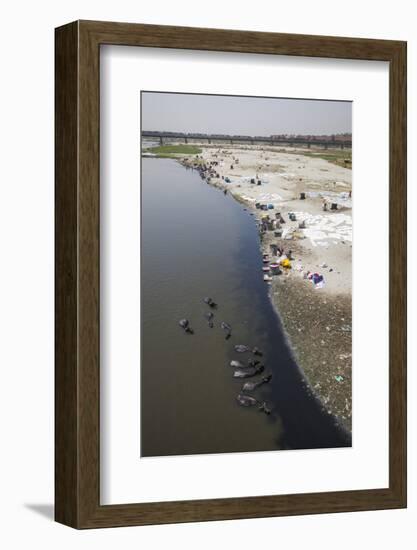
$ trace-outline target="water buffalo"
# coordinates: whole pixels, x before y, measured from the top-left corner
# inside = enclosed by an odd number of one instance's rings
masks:
[[[272,379],[272,375],[268,375],[264,377],[261,380],[252,382],[247,382],[243,385],[242,390],[244,392],[248,391],[252,391],[264,384],[269,382]]]
[[[212,328],[214,327],[213,318],[214,316],[212,312],[206,312],[204,315],[207,320],[207,323],[210,328]]]
[[[245,368],[245,365],[241,362],[237,360],[233,360],[230,362],[230,366],[234,368]]]
[[[268,415],[270,415],[272,411],[271,410],[267,405],[267,403],[266,402],[262,402],[258,409],[259,409],[259,411],[263,412]]]
[[[254,397],[245,395],[239,394],[236,399],[240,405],[248,407],[249,406],[253,406],[258,404],[258,402]]]
[[[181,319],[179,322],[180,327],[183,328],[185,332],[190,334],[194,334],[194,332],[190,326],[189,323],[188,319]]]
[[[247,345],[237,344],[239,345],[235,345],[234,348],[236,352],[242,353],[250,351],[255,355],[262,356],[263,354],[261,350],[259,348],[255,347],[252,349],[248,346]]]
[[[233,377],[236,378],[246,378],[255,376],[260,373],[264,371],[264,367],[263,365],[259,365],[255,367],[247,367],[244,369],[239,369],[234,372]]]
[[[225,339],[228,340],[231,336],[231,326],[227,323],[223,321],[221,323],[221,328],[227,332]]]
[[[250,351],[250,348],[248,346],[239,344],[237,345],[235,345],[234,348],[236,352],[242,353]]]

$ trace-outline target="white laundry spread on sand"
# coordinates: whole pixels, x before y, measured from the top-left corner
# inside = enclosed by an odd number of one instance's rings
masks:
[[[242,194],[241,196],[243,200],[250,202],[256,202],[257,199],[252,197],[247,196]]]
[[[310,191],[306,193],[307,197],[311,198],[315,198],[320,197],[327,200],[328,202],[332,202],[344,207],[348,208],[352,208],[352,201],[350,197],[348,192],[342,192],[338,193],[330,191]],[[343,185],[340,181],[338,185]]]
[[[336,244],[341,241],[352,242],[352,220],[351,216],[341,213],[313,215],[303,212],[294,212],[298,221],[305,221],[306,227],[304,230],[304,234],[311,242],[315,246],[327,246],[329,243]]]
[[[282,201],[283,199],[279,194],[273,193],[275,194],[270,193],[268,194],[261,194],[259,197],[260,200],[267,201]]]

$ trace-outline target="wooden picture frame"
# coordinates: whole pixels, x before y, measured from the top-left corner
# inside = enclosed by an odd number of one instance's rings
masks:
[[[406,42],[331,37],[86,21],[77,21],[56,29],[56,335],[56,381],[55,474],[56,486],[55,517],[57,521],[75,528],[94,528],[184,522],[401,508],[406,506]],[[99,490],[100,401],[99,308],[99,64],[100,46],[109,44],[183,49],[382,61],[389,62],[390,97],[389,102],[390,249],[395,248],[396,260],[390,267],[389,294],[389,488],[379,489],[237,498],[114,505],[100,505]]]

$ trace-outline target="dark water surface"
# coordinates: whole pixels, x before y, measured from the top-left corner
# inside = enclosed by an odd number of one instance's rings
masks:
[[[174,160],[142,158],[142,247],[141,314],[142,318],[141,405],[141,456],[147,456],[349,446],[349,439],[309,392],[287,345],[280,322],[272,307],[262,275],[262,259],[254,217],[232,198],[206,184],[196,171],[186,169]],[[264,353],[265,374],[272,373],[272,382],[250,393],[260,400],[266,400],[274,410],[270,417],[258,411],[257,407],[244,408],[235,401],[245,380],[234,379],[230,359],[236,359],[246,362],[252,355],[236,353],[232,348],[236,343],[258,346]],[[220,305],[215,311],[214,328],[210,329],[203,315],[209,308],[203,302],[204,296],[210,296]],[[196,334],[187,336],[177,324],[184,317],[189,319]],[[232,325],[232,338],[227,341],[219,325],[222,320]]]

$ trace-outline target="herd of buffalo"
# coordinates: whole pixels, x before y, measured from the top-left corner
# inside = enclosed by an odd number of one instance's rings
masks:
[[[246,345],[240,344],[234,345],[234,351],[239,354],[250,354],[250,358],[246,362],[236,359],[230,361],[230,366],[235,369],[233,377],[238,379],[251,378],[263,373],[265,369],[259,358],[264,354],[256,347],[252,348]],[[246,407],[257,406],[259,410],[269,415],[271,410],[265,401],[260,401],[253,396],[248,394],[264,384],[269,383],[272,378],[272,374],[267,374],[256,380],[252,381],[248,381],[244,383],[236,399],[239,404]],[[210,329],[215,327],[214,320],[215,316],[213,310],[217,309],[217,304],[211,297],[205,297],[203,302],[211,309],[203,314]],[[193,335],[194,331],[190,324],[189,320],[184,318],[179,321],[179,325],[185,333]],[[226,321],[221,321],[219,326],[226,334],[224,339],[229,340],[232,335],[232,328]]]

